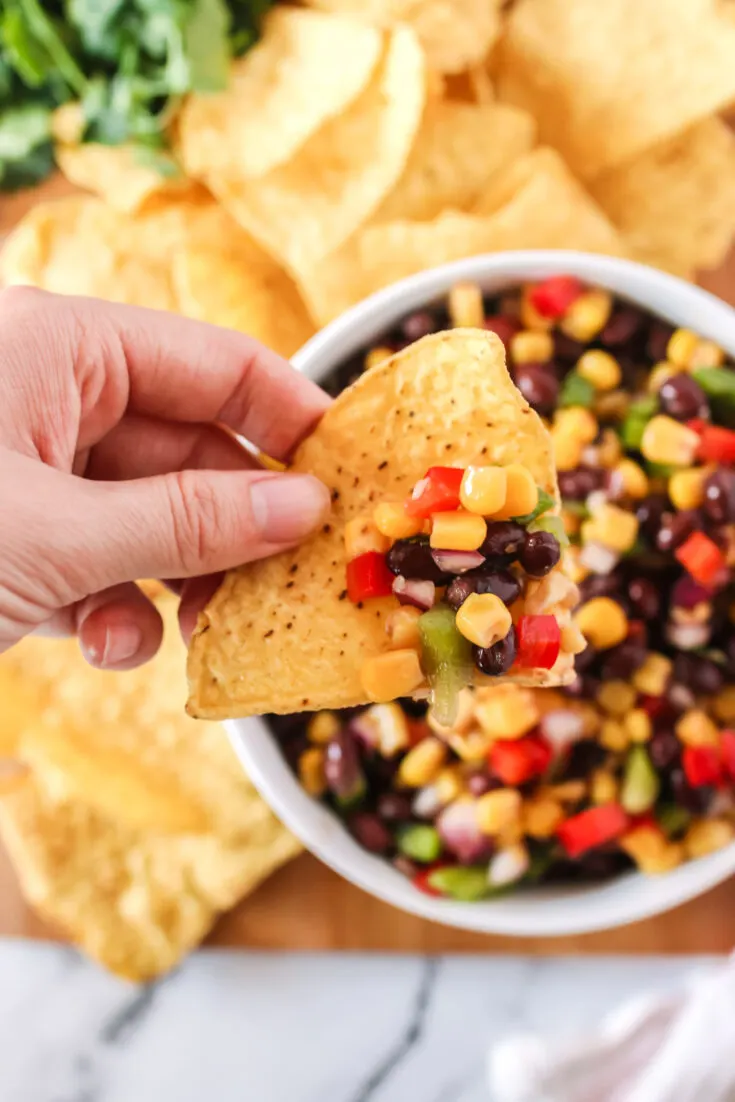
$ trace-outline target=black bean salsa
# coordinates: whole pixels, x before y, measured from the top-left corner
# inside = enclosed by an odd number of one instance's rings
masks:
[[[443,303],[414,313],[335,372],[326,387],[335,395],[368,367],[426,334],[460,325],[485,326],[503,340],[514,381],[531,405],[546,419],[552,436],[563,502],[561,531],[539,528],[538,548],[526,527],[505,564],[509,587],[523,565],[539,576],[559,555],[581,598],[570,625],[588,645],[576,652],[576,678],[567,689],[529,689],[511,685],[461,690],[449,725],[418,701],[378,702],[366,708],[269,719],[305,790],[335,810],[362,847],[387,859],[426,894],[477,901],[536,882],[604,880],[631,866],[655,875],[723,847],[735,836],[735,369],[716,344],[688,329],[676,328],[600,288],[560,275],[495,296],[483,296],[475,284],[456,285]],[[455,575],[443,598],[457,615],[473,595],[490,592],[475,562]],[[513,659],[495,641],[486,657],[475,650],[476,665],[501,673]],[[416,551],[404,536],[393,544],[392,587]],[[406,607],[429,600],[415,589]],[[513,593],[503,591],[501,600],[512,605]],[[403,625],[408,640],[416,625]]]

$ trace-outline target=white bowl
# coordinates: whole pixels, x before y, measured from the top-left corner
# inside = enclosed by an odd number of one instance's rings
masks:
[[[347,879],[376,896],[408,912],[452,926],[488,933],[532,936],[569,935],[611,928],[660,913],[696,896],[727,878],[735,869],[735,843],[711,856],[683,865],[668,875],[650,878],[631,872],[599,886],[549,887],[529,890],[495,901],[460,903],[423,895],[385,861],[366,852],[350,836],[335,815],[305,794],[290,770],[265,722],[257,718],[229,721],[227,727],[244,767],[266,800],[305,846]],[[498,291],[504,287],[558,273],[573,274],[590,283],[605,287],[677,325],[689,327],[714,340],[735,358],[735,311],[713,296],[674,277],[632,262],[575,252],[534,250],[474,257],[427,271],[382,290],[338,318],[312,339],[294,358],[294,367],[318,382],[338,365],[389,329],[403,316],[440,298],[456,281],[476,281],[487,291]]]

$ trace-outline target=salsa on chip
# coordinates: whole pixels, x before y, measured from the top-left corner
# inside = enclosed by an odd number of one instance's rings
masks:
[[[578,590],[560,569],[560,547],[564,544],[550,436],[508,376],[502,342],[495,334],[477,329],[457,329],[426,337],[373,367],[341,394],[297,453],[292,470],[314,474],[332,489],[333,516],[317,536],[293,551],[230,572],[200,618],[189,653],[190,713],[210,718],[345,707],[411,695],[430,696],[436,720],[448,724],[454,719],[459,691],[466,685],[509,681],[529,685],[563,685],[573,678],[574,656],[585,644],[570,618]]]

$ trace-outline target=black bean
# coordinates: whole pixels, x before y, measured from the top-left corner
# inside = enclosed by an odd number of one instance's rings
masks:
[[[643,317],[640,311],[629,305],[622,305],[615,308],[609,320],[599,335],[600,342],[608,347],[616,348],[629,342],[641,329],[643,322]]]
[[[479,550],[487,558],[506,558],[513,562],[518,556],[518,552],[523,547],[526,533],[524,528],[520,525],[510,521],[496,521],[487,523],[487,534],[483,543]]]
[[[722,668],[715,662],[710,659],[692,654],[678,653],[674,661],[673,675],[674,681],[690,689],[696,694],[715,694],[724,686],[725,677]]]
[[[518,365],[515,369],[514,376],[516,385],[528,403],[542,415],[547,415],[553,412],[556,406],[559,393],[559,383],[551,364],[529,364]]]
[[[584,579],[580,584],[580,601],[583,603],[595,597],[619,597],[623,584],[622,579],[619,573],[612,571],[609,575],[592,575]]]
[[[587,350],[587,345],[577,341],[560,331],[556,331],[553,335],[554,343],[554,357],[570,363],[576,363],[584,352]]]
[[[558,477],[560,492],[563,499],[582,501],[591,493],[603,487],[606,473],[604,469],[587,467],[582,466],[572,470],[558,473]]]
[[[670,552],[681,546],[696,529],[701,527],[700,517],[695,510],[686,510],[678,512],[667,512],[662,515],[656,540],[656,547],[663,552]]]
[[[673,326],[668,323],[658,320],[654,320],[650,326],[646,347],[647,356],[655,363],[666,359],[667,348],[669,340],[674,330]]]
[[[705,482],[703,509],[708,518],[718,524],[723,524],[735,521],[735,471],[720,469],[711,474]]]
[[[657,770],[667,770],[679,761],[681,752],[681,746],[678,739],[671,729],[663,729],[654,732],[646,745],[651,762]]]
[[[598,679],[588,675],[577,673],[574,679],[565,689],[566,694],[576,699],[584,699],[593,700],[596,696],[600,683]],[[579,654],[575,659],[575,668],[579,661]]]
[[[670,507],[667,496],[663,494],[650,494],[639,503],[636,509],[636,513],[642,533],[649,542],[653,543],[657,535],[663,515]]]
[[[377,815],[369,812],[360,812],[351,816],[348,822],[348,828],[359,843],[370,852],[378,854],[384,854],[393,848],[393,837],[385,825]]]
[[[682,769],[676,766],[670,773],[670,785],[673,796],[677,804],[696,815],[704,813],[712,800],[713,789],[708,786],[702,786],[694,787],[689,784]]]
[[[659,616],[661,608],[661,595],[656,585],[646,577],[634,577],[628,582],[627,593],[631,608],[634,614],[639,616],[644,620],[653,621]]]
[[[508,570],[481,567],[453,579],[447,588],[445,595],[445,599],[455,610],[459,608],[471,593],[484,594],[488,593],[493,594],[509,606],[521,595],[521,585],[517,578]]]
[[[412,819],[411,799],[405,794],[394,792],[384,792],[378,798],[376,810],[380,818],[388,822],[403,822]]]
[[[683,372],[679,372],[665,379],[659,390],[659,398],[662,412],[678,420],[684,421],[694,418],[707,418],[709,414],[709,404],[705,392],[693,377]]]
[[[479,797],[492,790],[502,787],[502,783],[497,779],[490,776],[487,772],[478,770],[471,773],[465,779],[468,792],[475,797]]]
[[[437,566],[432,556],[428,537],[420,536],[410,539],[400,539],[396,541],[387,553],[386,562],[389,569],[394,575],[402,575],[406,578],[432,581],[437,584],[445,584],[449,577]]]
[[[567,757],[563,775],[564,779],[585,779],[602,764],[606,757],[606,750],[593,739],[582,739],[572,744]]]
[[[430,311],[425,310],[423,311],[417,311],[407,316],[401,324],[401,330],[403,335],[407,341],[412,342],[416,341],[427,335],[436,332],[438,328],[437,320]]]
[[[353,737],[347,730],[343,729],[327,744],[325,758],[325,778],[332,793],[341,799],[348,800],[358,797],[364,787],[364,779],[361,767],[356,743]]]
[[[642,666],[646,659],[647,651],[645,644],[636,640],[627,640],[606,652],[602,670],[603,680],[627,680],[638,669]]]
[[[533,577],[542,577],[549,573],[559,562],[561,554],[559,542],[553,534],[543,531],[526,533],[525,541],[519,556],[519,561],[526,573]]]
[[[506,637],[488,648],[474,647],[474,659],[477,666],[482,672],[490,676],[500,676],[509,670],[515,660],[517,648],[515,629],[512,625]]]

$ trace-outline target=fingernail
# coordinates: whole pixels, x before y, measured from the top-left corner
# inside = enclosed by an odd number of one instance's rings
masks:
[[[312,533],[328,513],[330,506],[329,492],[321,482],[309,475],[285,475],[278,477],[259,480],[250,487],[252,513],[256,525],[265,540],[274,543],[287,543],[300,540]]]
[[[139,650],[142,644],[143,638],[141,630],[133,623],[118,623],[113,626],[107,627],[105,634],[105,642],[100,664],[103,668],[116,666],[132,658]]]

